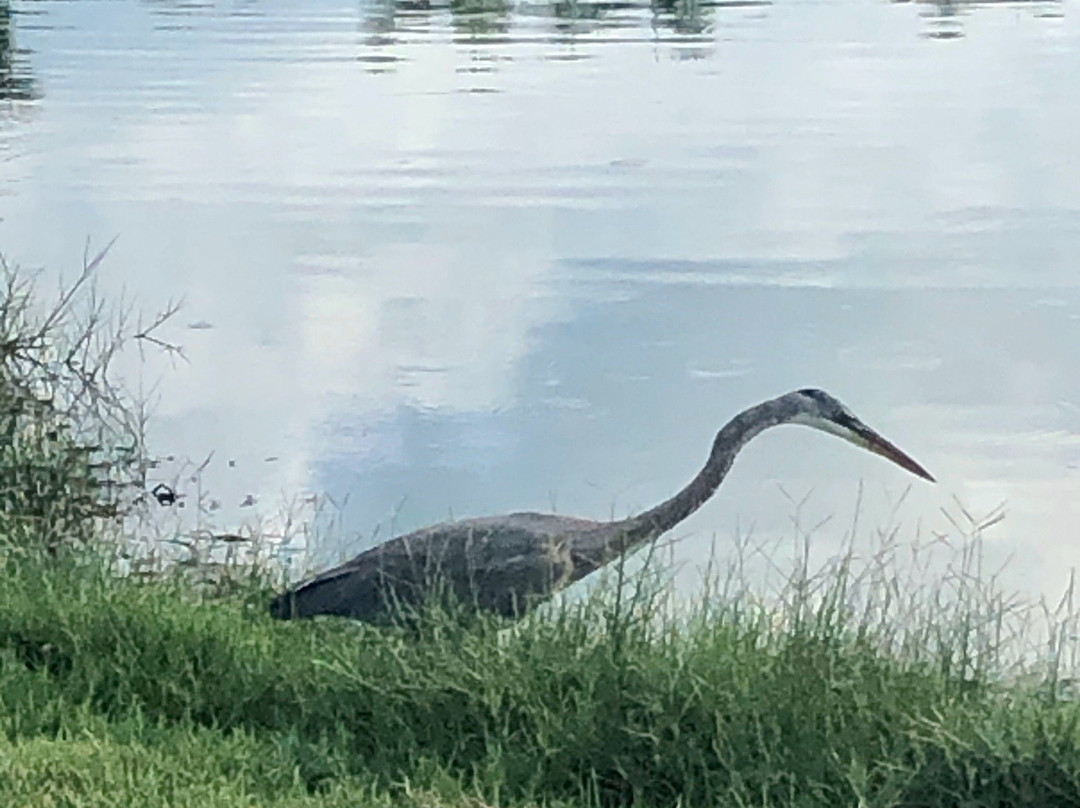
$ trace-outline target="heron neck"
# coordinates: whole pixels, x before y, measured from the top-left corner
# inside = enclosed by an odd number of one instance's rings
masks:
[[[575,580],[668,531],[692,514],[713,495],[729,471],[735,457],[745,444],[763,430],[787,420],[786,413],[778,412],[773,402],[765,402],[740,413],[717,433],[708,459],[701,471],[682,489],[669,499],[642,513],[626,519],[606,524],[575,541]]]

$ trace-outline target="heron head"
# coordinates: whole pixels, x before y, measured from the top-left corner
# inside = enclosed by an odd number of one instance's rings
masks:
[[[840,437],[855,445],[880,455],[922,478],[934,482],[934,477],[919,464],[896,446],[858,419],[849,409],[833,396],[820,389],[804,389],[789,394],[795,406],[795,411],[789,421],[806,425]]]

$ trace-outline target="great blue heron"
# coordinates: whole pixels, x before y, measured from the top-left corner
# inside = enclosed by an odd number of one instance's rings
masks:
[[[658,537],[688,517],[715,493],[741,448],[764,429],[786,423],[798,423],[834,434],[856,445],[883,456],[931,483],[935,479],[910,457],[866,425],[834,397],[819,389],[800,389],[742,411],[718,432],[706,464],[688,485],[671,498],[638,515],[618,521],[602,522],[550,514],[524,513],[469,519],[436,525],[393,539],[274,598],[270,614],[283,619],[329,614],[372,620],[384,616],[396,605],[418,603],[431,594],[437,584],[469,604],[510,617],[519,616],[555,592],[588,575],[614,559]]]

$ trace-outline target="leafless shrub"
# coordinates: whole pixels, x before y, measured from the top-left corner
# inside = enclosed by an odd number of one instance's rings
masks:
[[[113,241],[95,254],[85,251],[80,273],[73,283],[61,284],[53,304],[41,306],[40,274],[28,272],[0,257],[0,543],[55,554],[61,547],[86,544],[99,534],[102,523],[118,523],[141,503],[147,465],[144,437],[146,408],[116,382],[113,370],[118,354],[131,345],[149,345],[178,357],[181,349],[157,336],[158,331],[180,307],[172,302],[146,326],[133,317],[130,305],[109,305],[99,296],[93,276],[112,246]]]

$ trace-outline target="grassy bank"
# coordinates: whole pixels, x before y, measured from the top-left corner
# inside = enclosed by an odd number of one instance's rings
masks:
[[[253,597],[197,602],[179,586],[118,580],[86,566],[8,562],[0,599],[0,794],[6,804],[109,805],[236,804],[898,806],[1080,805],[1080,709],[1038,688],[949,676],[947,660],[890,656],[826,605],[781,628],[775,615],[729,607],[678,626],[612,614],[612,601],[603,598],[502,631],[497,623],[461,623],[434,613],[419,633],[351,625],[343,622],[273,623]]]
[[[254,578],[218,597],[165,570],[147,577],[114,575],[129,510],[138,507],[146,462],[133,406],[108,383],[108,362],[124,340],[119,331],[99,341],[102,317],[75,318],[73,293],[35,317],[33,294],[10,273],[0,324],[0,804],[20,806],[560,806],[1080,806],[1080,717],[1062,661],[1075,621],[1066,621],[1047,653],[1026,660],[1027,677],[1017,677],[1009,638],[1017,608],[961,569],[946,586],[921,591],[891,567],[885,552],[858,569],[850,557],[815,576],[797,568],[777,598],[751,598],[741,581],[678,614],[632,588],[602,590],[586,601],[546,610],[515,626],[433,610],[409,628],[375,628],[337,620],[279,624],[267,616],[268,591]]]

